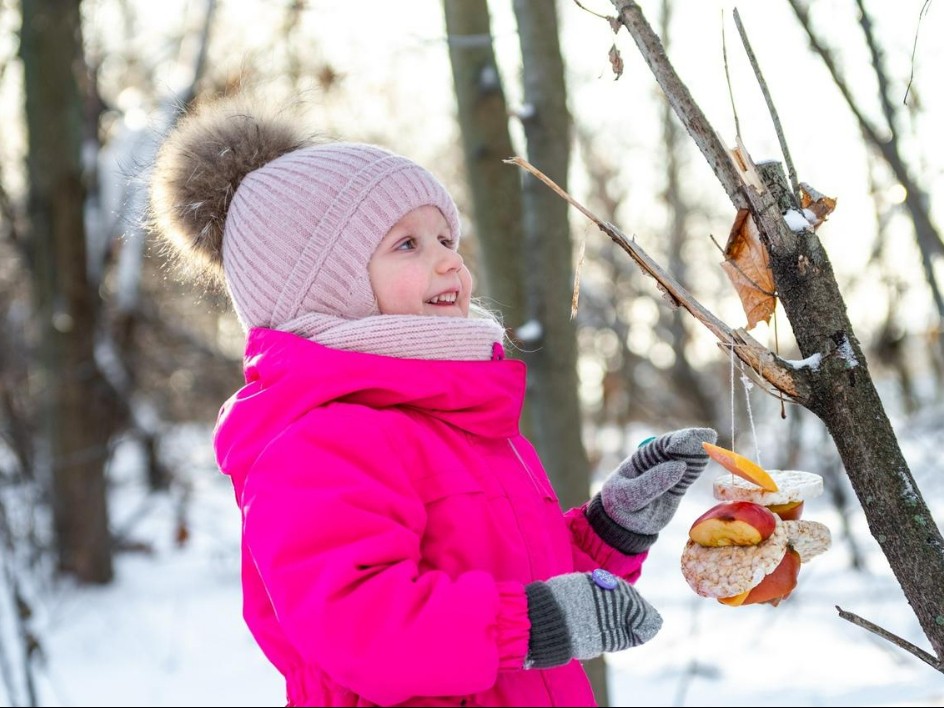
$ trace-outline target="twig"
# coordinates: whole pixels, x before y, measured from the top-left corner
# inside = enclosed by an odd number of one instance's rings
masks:
[[[766,192],[759,192],[746,184],[730,153],[713,128],[668,60],[659,38],[644,17],[638,3],[628,0],[611,0],[618,12],[618,20],[629,32],[676,114],[705,158],[736,210],[750,209],[761,233],[766,235],[771,253],[793,253],[797,237],[786,225],[778,206]]]
[[[612,19],[605,15],[599,13],[588,8],[578,0],[573,0],[576,5],[583,10],[602,19]]]
[[[683,307],[705,324],[720,339],[726,341],[731,339],[732,333],[726,324],[699,304],[688,291],[670,276],[636,244],[625,236],[617,227],[608,222],[604,222],[572,197],[542,172],[520,156],[504,160],[507,163],[516,165],[531,173],[594,223],[616,243],[624,249],[641,268],[645,272],[656,280],[664,291],[678,305]]]
[[[733,16],[746,52],[767,105],[777,135],[787,168],[793,192],[797,203],[801,203],[798,182],[796,173],[785,138],[780,120],[767,85],[749,41],[736,7],[733,12]]]
[[[805,31],[812,47],[822,59],[833,80],[868,141],[881,156],[905,190],[905,204],[914,225],[916,239],[921,255],[922,265],[939,318],[944,319],[944,294],[938,284],[932,261],[933,255],[944,255],[944,243],[926,208],[927,198],[923,189],[911,176],[908,168],[900,153],[895,133],[891,132],[891,139],[887,140],[879,136],[878,130],[865,116],[853,98],[846,82],[839,72],[832,54],[813,30],[807,9],[797,0],[787,0]]]
[[[871,58],[878,86],[878,98],[890,133],[894,134],[896,130],[896,112],[890,100],[890,90],[888,78],[885,69],[881,51],[878,46],[872,28],[872,20],[865,7],[862,0],[856,0],[859,13],[859,22],[862,29]]]
[[[656,263],[644,250],[611,223],[603,221],[572,197],[551,179],[523,158],[517,156],[503,161],[523,168],[537,178],[594,223],[631,257],[644,272],[656,280],[660,288],[671,300],[674,305],[682,307],[716,336],[722,349],[733,352],[776,390],[800,402],[808,399],[810,388],[804,371],[793,369],[741,328],[733,330],[696,300],[690,292]]]
[[[918,38],[921,22],[927,11],[931,0],[925,0],[919,13],[917,27],[916,25],[914,39],[911,56],[911,69],[908,84],[902,101],[904,105],[907,105],[908,97],[914,78],[914,64],[917,47]]]
[[[811,46],[820,57],[850,110],[855,117],[860,128],[870,143],[880,149],[881,145],[885,142],[879,135],[878,131],[866,117],[853,98],[849,86],[839,71],[837,65],[831,52],[814,32],[812,28],[807,10],[796,0],[787,0],[807,35]]]
[[[944,664],[934,656],[902,638],[855,614],[844,610],[837,605],[836,608],[841,618],[846,620],[857,626],[861,627],[898,646],[939,671],[944,670]]]
[[[16,626],[16,636],[20,656],[16,660],[17,666],[12,665],[13,661],[6,651],[6,642],[0,642],[0,675],[6,687],[10,701],[9,705],[18,705],[17,685],[27,693],[25,705],[38,705],[37,700],[34,666],[37,651],[41,648],[37,638],[29,628],[31,611],[23,596],[19,575],[13,566],[16,561],[16,541],[5,507],[0,502],[0,546],[4,550],[0,555],[0,576],[3,582],[3,593],[9,595],[9,609],[3,611],[12,615]],[[21,672],[19,676],[14,676],[14,671]]]
[[[736,209],[748,207],[748,196],[744,194],[744,188],[727,148],[712,127],[704,113],[695,101],[687,87],[668,62],[660,39],[644,19],[638,4],[629,0],[611,0],[618,11],[618,19],[628,30],[668,101],[709,164]]]
[[[723,10],[722,11],[722,25],[721,23],[723,57],[726,80],[735,126],[736,135],[739,140],[741,136],[738,115],[733,95],[733,90],[730,75],[727,51],[726,34],[724,29]]]

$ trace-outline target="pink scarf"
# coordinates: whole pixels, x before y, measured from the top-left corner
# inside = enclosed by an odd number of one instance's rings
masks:
[[[401,358],[451,360],[487,360],[492,358],[494,344],[503,342],[504,327],[491,315],[478,307],[468,318],[409,315],[374,315],[354,320],[318,313],[308,313],[279,326],[279,330],[293,333],[332,348]]]

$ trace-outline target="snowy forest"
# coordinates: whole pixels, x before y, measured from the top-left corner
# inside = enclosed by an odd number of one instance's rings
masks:
[[[117,680],[114,693],[49,688],[76,654],[55,652],[62,615],[50,610],[102,592],[114,610],[143,586],[128,579],[168,554],[199,548],[207,511],[233,517],[222,548],[238,557],[238,509],[215,486],[210,440],[219,405],[241,385],[244,334],[221,292],[188,277],[156,244],[147,224],[148,175],[157,147],[186,106],[209,97],[248,91],[303,106],[316,133],[386,146],[431,168],[457,198],[464,225],[463,249],[483,305],[501,314],[514,356],[528,364],[528,401],[522,420],[566,508],[578,504],[645,435],[687,426],[714,426],[722,444],[771,469],[805,469],[824,476],[826,490],[815,511],[830,521],[836,596],[818,579],[827,622],[919,675],[931,697],[851,692],[833,705],[944,705],[944,543],[936,520],[944,510],[944,235],[944,85],[944,18],[933,0],[743,0],[422,0],[339,2],[324,0],[0,0],[0,98],[5,119],[0,156],[0,705],[226,705],[236,704],[211,686],[155,698]],[[716,689],[722,680],[687,659],[654,665],[668,697],[622,688],[623,659],[587,662],[600,705],[735,705],[742,699]],[[884,584],[887,610],[843,601],[846,584],[864,594]],[[786,694],[784,706],[829,703],[826,694]],[[670,548],[650,572],[677,575],[677,554]],[[745,617],[759,608],[719,608],[728,617]],[[219,622],[240,624],[238,600]],[[238,594],[238,570],[225,582]],[[123,667],[100,665],[106,678]]]

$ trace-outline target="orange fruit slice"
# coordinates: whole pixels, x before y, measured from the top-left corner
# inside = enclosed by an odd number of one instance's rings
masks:
[[[717,598],[718,602],[730,606],[738,607],[742,605],[750,593],[752,589],[748,589],[734,596],[723,598]]]
[[[758,465],[744,456],[732,451],[704,441],[702,444],[708,456],[732,473],[748,481],[757,485],[766,491],[775,492],[779,489],[776,483],[766,471]]]

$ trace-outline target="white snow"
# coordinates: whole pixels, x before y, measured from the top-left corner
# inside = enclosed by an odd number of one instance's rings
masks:
[[[41,706],[284,706],[284,684],[256,647],[241,619],[239,572],[239,518],[228,479],[216,472],[208,455],[209,437],[183,437],[178,455],[188,473],[187,490],[149,496],[134,473],[115,471],[119,481],[112,502],[117,527],[128,528],[131,538],[153,545],[153,552],[118,554],[114,584],[101,588],[60,587],[43,594],[34,607],[33,627],[43,646],[36,678]],[[720,470],[711,465],[686,495],[676,516],[652,550],[637,588],[663,614],[664,628],[650,643],[608,657],[612,705],[659,706],[944,706],[944,676],[902,650],[837,616],[837,606],[859,615],[929,650],[920,628],[860,512],[853,515],[853,536],[867,558],[867,570],[853,571],[839,518],[824,496],[808,502],[803,517],[824,522],[832,529],[834,547],[803,566],[795,593],[777,608],[765,605],[734,608],[694,595],[680,573],[679,560],[691,521],[713,504],[710,482]],[[180,547],[173,540],[182,513],[190,532],[188,543]]]

